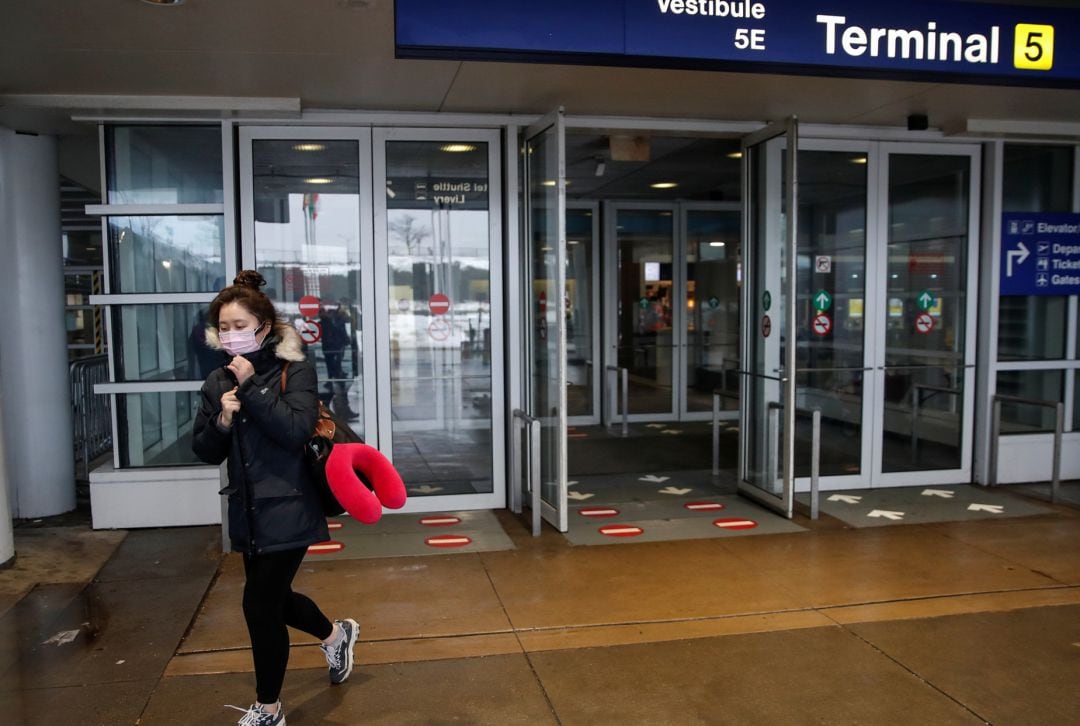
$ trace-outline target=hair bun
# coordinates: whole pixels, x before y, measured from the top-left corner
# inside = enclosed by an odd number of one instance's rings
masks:
[[[257,291],[267,283],[263,276],[258,272],[254,270],[241,270],[233,281],[234,285],[251,289]]]

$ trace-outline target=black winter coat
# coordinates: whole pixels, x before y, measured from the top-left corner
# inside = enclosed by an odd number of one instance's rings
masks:
[[[212,370],[202,388],[202,399],[194,425],[193,451],[202,461],[217,465],[228,458],[228,484],[220,493],[228,496],[229,533],[233,549],[253,555],[304,547],[330,539],[326,520],[304,459],[304,447],[312,436],[318,413],[317,374],[302,352],[298,333],[287,325],[276,324],[273,335],[260,351],[245,356],[253,365],[256,373],[237,389],[242,409],[234,415],[232,428],[224,431],[218,424],[222,395],[236,385],[235,377],[225,367]],[[281,373],[285,361],[290,361],[285,392],[281,392]],[[220,347],[215,330],[207,332],[207,346]]]

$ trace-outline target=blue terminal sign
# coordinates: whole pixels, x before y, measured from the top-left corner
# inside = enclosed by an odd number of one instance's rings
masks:
[[[1080,295],[1080,214],[1054,213],[1005,213],[1002,222],[1000,296],[1022,295]]]
[[[399,57],[498,60],[701,69],[1065,87],[1080,88],[1080,9],[974,3],[951,0],[878,3],[861,0],[543,0],[459,0],[449,4],[442,0],[396,0],[396,49]]]

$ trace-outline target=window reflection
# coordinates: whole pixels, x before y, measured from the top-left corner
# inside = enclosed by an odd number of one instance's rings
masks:
[[[108,200],[109,204],[218,204],[223,203],[221,126],[175,126],[109,126],[106,131],[106,155]]]
[[[414,495],[483,493],[493,491],[492,452],[492,382],[490,200],[487,143],[472,142],[389,141],[386,145],[386,179],[391,403],[395,463]]]
[[[196,392],[159,392],[161,393],[123,394],[117,396],[117,409],[120,462],[122,468],[201,465],[191,450],[192,427],[200,393]]]
[[[143,217],[112,217],[108,218],[111,293],[156,293],[215,292],[224,286],[224,229],[222,216],[147,216]]]

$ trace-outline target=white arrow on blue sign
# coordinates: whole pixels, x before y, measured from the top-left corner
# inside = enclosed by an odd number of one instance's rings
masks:
[[[1080,214],[1052,213],[1005,213],[1002,218],[1000,277],[1000,296],[1057,295],[1080,295]]]

